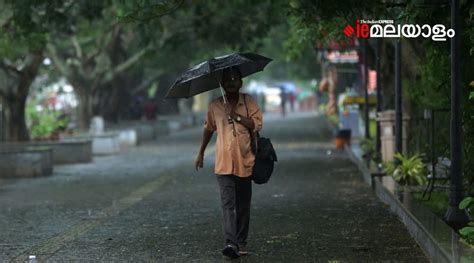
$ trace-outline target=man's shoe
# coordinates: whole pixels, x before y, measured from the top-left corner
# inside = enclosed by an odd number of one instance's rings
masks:
[[[236,247],[232,245],[226,245],[222,252],[224,256],[226,256],[230,258],[235,258],[233,259],[240,257],[239,251],[238,251],[237,247]]]
[[[245,256],[249,254],[249,253],[245,246],[239,246],[239,252],[240,256]]]

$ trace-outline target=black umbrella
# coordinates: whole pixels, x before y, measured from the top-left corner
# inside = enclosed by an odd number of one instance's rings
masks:
[[[272,60],[266,57],[252,53],[233,53],[230,54],[214,58],[196,65],[179,76],[175,82],[168,91],[165,98],[188,98],[200,93],[220,87],[220,82],[222,77],[222,73],[225,68],[236,67],[240,70],[242,77],[244,77],[263,70],[266,65]]]

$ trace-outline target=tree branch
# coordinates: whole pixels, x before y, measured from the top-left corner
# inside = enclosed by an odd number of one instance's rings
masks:
[[[28,61],[29,62],[23,71],[22,70],[23,73],[20,79],[20,82],[18,86],[18,93],[22,96],[27,96],[32,82],[33,82],[36,77],[38,73],[38,70],[44,58],[43,52],[42,50],[37,52],[31,53],[29,54]]]
[[[146,13],[144,17],[140,17],[143,10],[152,10],[160,6],[165,5],[162,3],[140,8],[123,17],[126,21],[135,21],[146,22],[151,20],[160,18],[164,16],[169,15],[173,13],[177,10],[183,5],[185,1],[184,0],[180,0],[173,6],[171,6],[169,10],[161,12],[157,14],[152,14],[150,15]],[[151,12],[149,11],[148,13],[153,13],[153,11]]]
[[[14,15],[12,7],[10,4],[5,4],[3,0],[2,2],[2,9],[0,12],[0,29],[1,27],[4,31],[5,30],[13,23],[13,19]]]
[[[14,65],[10,64],[6,64],[4,60],[2,61],[0,61],[0,68],[4,69],[6,71],[12,72],[16,74],[21,75],[23,72],[17,69]]]
[[[86,60],[88,61],[93,60],[101,53],[106,45],[106,38],[110,35],[106,33],[107,34],[102,34],[100,39],[98,42],[98,47],[95,52],[88,56],[87,56]],[[117,28],[121,26],[119,23],[120,22],[115,22],[109,27],[111,28],[105,31],[106,32],[114,32],[118,29]]]
[[[404,7],[408,6],[407,5],[407,3],[405,2],[403,3],[386,3],[384,4],[386,8]]]
[[[53,61],[55,65],[59,70],[65,77],[69,77],[71,74],[70,70],[69,69],[66,65],[64,61],[60,58],[58,52],[56,48],[53,44],[49,43],[47,45],[47,49],[48,55]]]
[[[166,41],[170,39],[172,36],[166,28],[164,28],[163,35],[160,39],[157,46],[153,47],[151,43],[149,44],[143,49],[132,56],[124,62],[119,65],[110,71],[106,73],[106,74],[103,81],[101,86],[106,83],[112,81],[117,75],[126,70],[138,62],[139,62],[142,57],[149,51],[153,49],[159,49],[163,48],[166,43]]]
[[[81,60],[83,56],[82,51],[82,50],[78,41],[77,37],[75,35],[71,37],[71,40],[75,49],[76,49],[76,54],[78,58],[79,59]]]
[[[155,71],[155,72],[152,76],[148,78],[144,81],[141,82],[139,86],[132,90],[130,94],[133,95],[135,95],[141,91],[149,87],[156,79],[158,77],[162,74],[161,73],[160,71]]]
[[[3,89],[0,88],[0,98],[6,99],[8,96],[7,95],[3,90]]]
[[[120,64],[116,67],[107,72],[102,83],[101,82],[102,85],[113,80],[117,75],[128,69],[132,66],[136,64],[150,49],[151,51],[151,44],[148,45],[148,46],[138,52],[127,59],[127,60]]]

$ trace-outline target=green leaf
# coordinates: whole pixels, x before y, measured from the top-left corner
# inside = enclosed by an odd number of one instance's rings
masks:
[[[467,197],[465,198],[460,202],[459,207],[461,209],[466,209],[474,200],[474,198],[470,197]]]
[[[461,235],[466,236],[473,237],[474,235],[474,227],[465,227],[463,228],[459,231]]]

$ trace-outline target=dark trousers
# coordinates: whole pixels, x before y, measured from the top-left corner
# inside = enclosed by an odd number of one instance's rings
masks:
[[[217,175],[217,180],[219,184],[221,197],[221,202],[223,214],[223,228],[226,245],[229,244],[240,246],[245,246],[247,239],[249,227],[251,197],[252,193],[252,187],[251,178],[242,178],[232,175]]]

